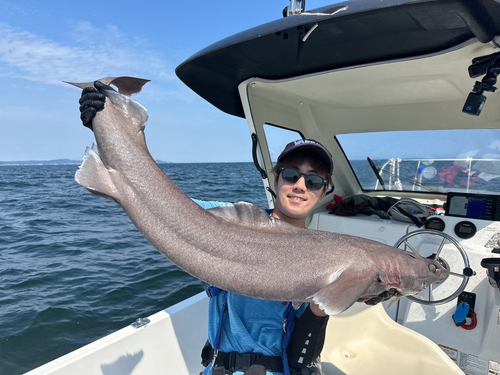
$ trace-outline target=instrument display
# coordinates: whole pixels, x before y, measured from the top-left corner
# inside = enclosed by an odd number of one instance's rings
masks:
[[[450,216],[479,219],[485,220],[500,221],[500,195],[490,195],[466,193],[460,193],[450,192],[447,196],[445,215]]]
[[[476,226],[471,222],[467,221],[463,221],[458,223],[457,223],[454,229],[455,234],[460,238],[465,239],[467,239],[471,238],[475,235],[477,231]]]
[[[441,232],[444,231],[445,227],[445,223],[444,222],[441,218],[435,217],[430,217],[425,223],[425,228],[427,229],[431,229],[441,231]]]

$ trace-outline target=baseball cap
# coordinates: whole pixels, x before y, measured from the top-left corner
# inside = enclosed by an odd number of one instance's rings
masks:
[[[332,157],[329,151],[320,143],[312,139],[301,139],[288,143],[282,152],[277,159],[278,163],[284,157],[289,154],[293,152],[305,150],[309,150],[317,153],[327,167],[330,174],[332,174],[334,167]]]

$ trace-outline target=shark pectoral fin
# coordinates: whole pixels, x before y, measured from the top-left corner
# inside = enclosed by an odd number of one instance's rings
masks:
[[[94,143],[91,148],[87,147],[83,157],[83,161],[75,175],[76,182],[86,188],[94,194],[104,197],[113,201],[117,201],[117,191],[110,175],[113,171],[108,169],[103,163],[99,155],[99,152],[97,147]]]
[[[329,315],[336,315],[341,313],[346,310],[356,302],[363,294],[370,285],[372,280],[361,276],[358,278],[344,273],[335,280],[312,296],[313,302],[319,305],[320,309],[324,310]]]

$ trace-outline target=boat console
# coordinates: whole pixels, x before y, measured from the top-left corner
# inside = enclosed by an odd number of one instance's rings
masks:
[[[444,214],[431,216],[425,227],[417,228],[414,224],[393,220],[385,220],[375,215],[367,216],[341,217],[324,212],[316,213],[309,224],[309,228],[364,237],[411,251],[416,251],[425,257],[438,253],[441,260],[450,270],[450,277],[439,285],[435,284],[423,291],[416,297],[403,298],[388,308],[390,301],[384,303],[387,313],[392,320],[430,339],[437,344],[466,374],[500,374],[500,285],[500,217],[497,213],[499,196],[458,193],[449,193]],[[341,315],[330,320],[342,319]],[[465,312],[459,310],[466,308]]]

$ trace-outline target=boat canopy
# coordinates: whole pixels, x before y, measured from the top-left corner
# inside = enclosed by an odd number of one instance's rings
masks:
[[[354,0],[334,4],[277,20],[242,32],[215,43],[197,53],[176,68],[176,74],[189,87],[206,100],[224,112],[244,118],[244,113],[238,90],[240,83],[252,77],[273,80],[279,80],[356,66],[400,59],[409,59],[453,48],[473,38],[485,43],[492,41],[500,32],[500,2],[496,0]]]

